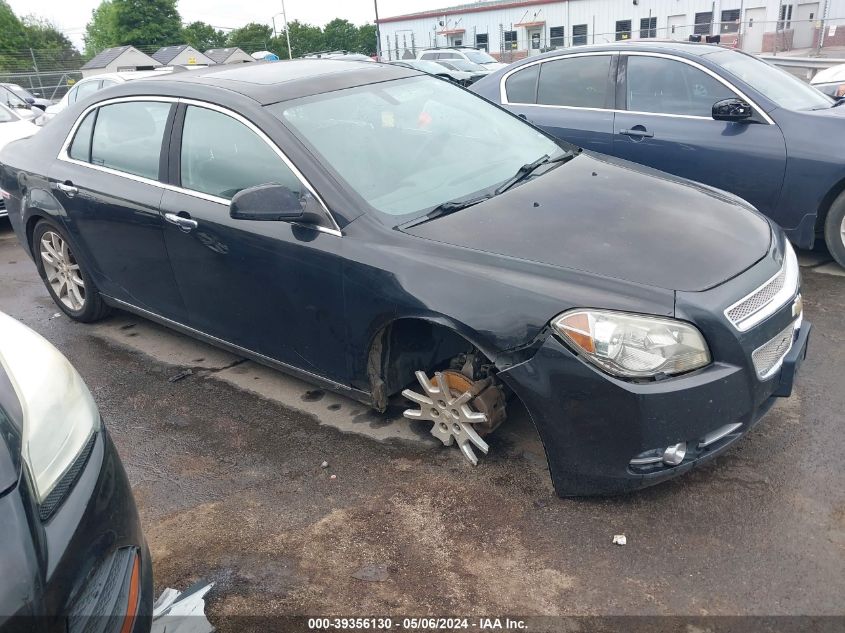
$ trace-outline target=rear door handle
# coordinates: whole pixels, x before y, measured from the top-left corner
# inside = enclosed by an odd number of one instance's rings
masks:
[[[78,188],[74,186],[70,181],[63,182],[65,183],[60,182],[56,184],[57,189],[63,192],[70,198],[78,193]]]
[[[624,129],[620,130],[619,134],[625,135],[634,138],[652,138],[654,135],[654,133],[648,131],[644,128],[639,129],[635,127],[631,129]]]
[[[165,213],[164,217],[166,221],[179,227],[184,232],[189,232],[198,226],[197,222],[189,217],[185,217],[172,213]]]

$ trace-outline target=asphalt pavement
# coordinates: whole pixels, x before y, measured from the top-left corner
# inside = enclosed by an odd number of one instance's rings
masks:
[[[0,309],[46,336],[73,362],[90,386],[128,472],[154,560],[156,591],[168,586],[182,589],[200,578],[216,582],[207,606],[212,622],[230,614],[475,615],[844,615],[845,607],[845,275],[821,253],[802,254],[806,317],[816,326],[794,396],[780,403],[734,450],[682,478],[624,497],[560,500],[554,495],[539,440],[519,410],[491,439],[491,451],[474,469],[456,450],[432,441],[426,428],[402,419],[400,408],[379,416],[357,404],[121,312],[96,325],[77,324],[60,315],[6,221],[0,218]],[[614,534],[626,534],[626,546],[612,544]]]

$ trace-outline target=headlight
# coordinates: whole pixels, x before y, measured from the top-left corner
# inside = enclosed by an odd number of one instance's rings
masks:
[[[552,324],[557,332],[589,361],[610,374],[626,378],[653,377],[659,374],[673,375],[690,371],[708,365],[711,361],[709,350],[700,332],[692,325],[676,320],[610,311],[577,309],[565,313],[553,320]]]
[[[23,413],[22,456],[32,476],[39,503],[43,501],[71,466],[92,435],[99,429],[100,419],[97,407],[87,387],[79,374],[62,354],[46,340],[19,322],[0,312],[0,362],[8,375],[20,401]]]

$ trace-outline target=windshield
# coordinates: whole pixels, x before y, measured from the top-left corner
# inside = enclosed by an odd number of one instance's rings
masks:
[[[706,56],[708,60],[718,64],[723,68],[743,81],[781,107],[790,110],[812,110],[828,108],[833,104],[832,100],[796,77],[757,58],[735,51],[726,50]]]
[[[445,202],[470,196],[493,188],[512,177],[520,167],[545,155],[555,158],[564,152],[560,145],[516,118],[452,84],[426,76],[420,76],[362,86],[271,105],[267,108],[285,123],[355,192],[390,224],[417,216]]]
[[[0,86],[0,102],[7,106],[14,108],[28,108],[29,104],[4,86]]]
[[[475,50],[471,50],[465,52],[467,59],[474,63],[479,64],[498,63],[497,60],[487,53],[483,51]]]
[[[12,92],[24,100],[29,99],[34,99],[33,95],[21,87],[17,85],[10,85],[9,88]]]

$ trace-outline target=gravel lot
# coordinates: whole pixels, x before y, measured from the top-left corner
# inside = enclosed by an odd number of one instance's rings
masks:
[[[0,308],[40,332],[70,358],[91,387],[130,476],[153,557],[157,592],[167,586],[183,588],[199,578],[216,581],[207,609],[213,622],[228,614],[391,615],[585,615],[596,614],[697,615],[844,615],[845,601],[845,275],[822,254],[802,254],[806,315],[816,325],[794,398],[781,402],[735,450],[683,478],[625,497],[563,501],[554,496],[539,441],[520,411],[491,440],[491,454],[473,469],[456,450],[433,443],[426,427],[417,428],[393,412],[379,417],[359,405],[120,312],[99,325],[80,325],[60,315],[5,220],[0,219]],[[613,534],[626,534],[626,547],[611,545]],[[168,380],[187,368],[193,373],[175,383]]]

